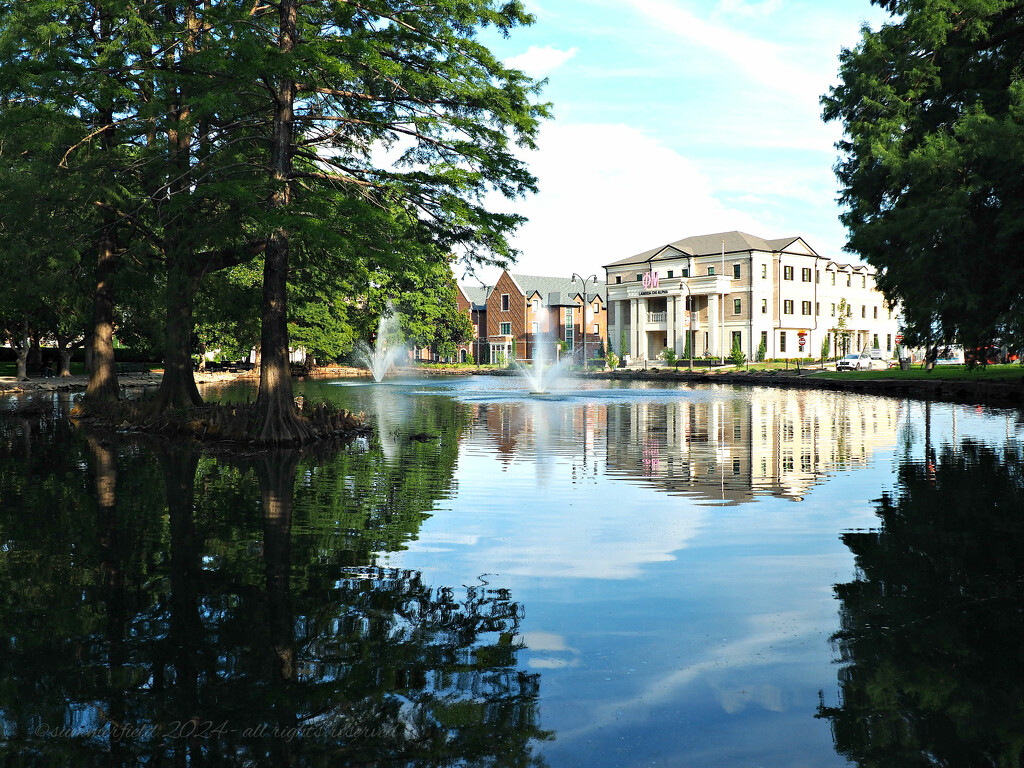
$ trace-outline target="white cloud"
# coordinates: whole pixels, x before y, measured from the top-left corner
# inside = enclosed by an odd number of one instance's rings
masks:
[[[604,264],[695,233],[740,229],[760,233],[764,225],[752,216],[725,206],[715,198],[712,184],[695,167],[691,161],[630,125],[579,125],[552,123],[543,127],[538,152],[525,158],[539,181],[539,193],[517,204],[514,209],[530,219],[517,235],[514,242],[523,254],[516,268],[523,272],[541,274],[566,274],[583,269],[592,271]]]
[[[534,78],[546,77],[550,72],[564,64],[576,55],[578,49],[574,47],[567,50],[561,50],[548,46],[530,46],[526,52],[512,57],[504,61],[505,66],[520,70]]]
[[[801,67],[796,61],[793,48],[745,34],[729,27],[710,22],[671,0],[625,0],[625,4],[648,19],[663,34],[671,34],[687,45],[702,49],[714,57],[731,63],[750,79],[772,89],[805,96],[809,93],[815,96],[823,90],[821,73]]]

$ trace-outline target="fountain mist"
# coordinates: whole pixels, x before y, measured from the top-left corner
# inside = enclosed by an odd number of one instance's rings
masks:
[[[357,342],[355,351],[357,356],[365,363],[371,372],[376,382],[380,382],[385,376],[391,367],[398,361],[405,352],[404,342],[400,328],[399,315],[393,308],[392,304],[388,300],[385,314],[381,316],[375,343],[372,347],[364,341]]]

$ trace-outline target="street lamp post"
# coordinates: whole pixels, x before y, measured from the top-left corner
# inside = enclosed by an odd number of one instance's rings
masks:
[[[689,357],[688,368],[691,373],[693,369],[693,350],[694,344],[691,335],[692,322],[690,312],[692,312],[692,306],[691,293],[687,283],[685,282],[686,278],[682,278],[680,281],[681,286],[686,289],[686,295],[684,305],[684,310],[687,314],[686,319],[686,334],[685,341],[686,347],[689,351]]]
[[[583,367],[585,373],[587,370],[586,341],[586,309],[588,305],[587,282],[592,281],[595,285],[597,281],[596,273],[586,278],[582,277],[574,272],[571,279],[574,284],[578,279],[583,285],[583,294],[581,324],[581,330],[583,345],[582,353],[583,355]]]

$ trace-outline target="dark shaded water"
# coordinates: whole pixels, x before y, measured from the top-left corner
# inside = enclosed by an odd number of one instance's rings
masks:
[[[767,765],[1017,765],[1024,750],[1022,673],[1024,481],[1017,414],[829,393],[565,384],[545,398],[524,397],[513,379],[481,378],[364,385],[309,384],[306,397],[326,396],[368,414],[377,427],[375,437],[314,454],[212,455],[139,437],[77,434],[60,418],[0,420],[0,724],[5,765],[469,765],[474,766]],[[224,389],[212,396],[244,399],[245,390]]]

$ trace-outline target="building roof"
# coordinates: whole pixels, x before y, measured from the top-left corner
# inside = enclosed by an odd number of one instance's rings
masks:
[[[482,285],[480,286],[460,286],[468,300],[470,301],[474,309],[485,309],[486,305],[487,299],[493,289],[493,286]]]
[[[544,306],[550,307],[559,306],[574,306],[583,286],[579,281],[573,282],[571,278],[537,276],[508,273],[510,277],[528,299],[538,294]],[[494,286],[486,285],[484,286],[460,286],[475,309],[485,309],[488,297],[494,291]],[[588,280],[587,285],[588,289],[587,302],[592,302],[597,299],[606,304],[606,284],[602,281],[593,282]]]
[[[570,278],[537,276],[508,273],[528,298],[538,293],[546,306],[570,306],[575,304],[575,297],[582,293],[583,285],[580,281],[574,281]],[[606,300],[606,287],[603,281],[592,282],[587,280],[588,293],[586,299],[588,303],[599,297],[603,304]]]
[[[797,236],[773,239],[766,239],[739,231],[726,232],[693,236],[654,248],[633,256],[607,264],[605,268],[635,264],[644,264],[652,261],[672,259],[682,256],[701,256],[721,254],[723,247],[727,254],[752,251],[784,252],[793,244],[803,239]]]

